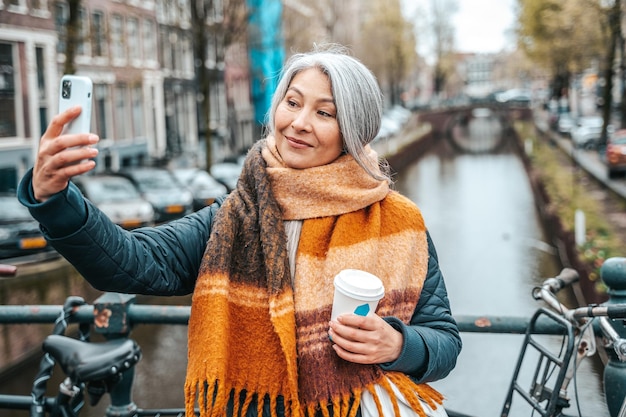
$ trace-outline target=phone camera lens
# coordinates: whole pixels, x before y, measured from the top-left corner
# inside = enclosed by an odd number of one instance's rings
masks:
[[[62,84],[62,98],[65,99],[69,99],[71,95],[71,81],[67,80],[64,80]]]

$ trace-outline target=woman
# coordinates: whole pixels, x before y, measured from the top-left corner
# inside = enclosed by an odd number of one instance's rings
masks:
[[[360,62],[337,49],[294,55],[285,66],[269,114],[269,133],[250,149],[236,190],[218,204],[164,226],[127,232],[113,226],[93,205],[83,199],[68,179],[93,168],[93,162],[76,162],[95,156],[96,150],[66,148],[96,143],[95,135],[60,135],[62,126],[78,114],[71,110],[54,119],[42,139],[35,167],[21,182],[19,196],[42,225],[51,243],[99,290],[168,295],[194,292],[188,334],[189,358],[185,388],[187,412],[198,406],[202,415],[255,416],[305,415],[310,416],[443,415],[442,396],[425,383],[445,377],[454,367],[462,344],[451,312],[436,253],[417,206],[390,188],[390,180],[369,145],[380,127],[383,98],[373,75]],[[375,313],[362,316],[347,313],[330,322],[334,275],[346,268],[362,269],[382,278],[386,292]]]

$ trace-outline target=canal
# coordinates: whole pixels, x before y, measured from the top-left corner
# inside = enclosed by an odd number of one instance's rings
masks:
[[[469,152],[456,154],[445,140],[397,176],[396,187],[420,206],[437,249],[440,264],[446,280],[453,315],[481,315],[530,316],[538,306],[531,296],[531,289],[545,278],[558,274],[560,267],[557,256],[542,228],[524,165],[512,146],[498,146],[498,139],[502,131],[501,126],[491,117],[477,117],[468,125],[453,129],[454,143],[463,145]],[[499,335],[462,333],[464,346],[456,368],[446,379],[432,384],[446,396],[448,409],[480,417],[499,416],[509,386],[523,338],[519,335]],[[601,370],[597,364],[584,363],[576,380],[583,416],[608,417],[601,387]],[[567,414],[577,415],[575,401]],[[492,153],[475,152],[490,149],[492,144],[497,150]],[[510,416],[532,414],[528,411]],[[573,397],[574,381],[569,390]]]
[[[453,314],[483,315],[530,316],[538,306],[531,296],[531,289],[545,277],[554,276],[560,269],[557,258],[542,229],[524,167],[512,147],[500,147],[493,153],[470,152],[465,154],[457,153],[443,140],[416,162],[396,176],[396,188],[417,203],[421,209],[438,251],[440,264],[447,283]],[[520,335],[463,334],[464,347],[455,370],[444,380],[432,384],[446,396],[449,409],[480,417],[499,416],[522,340]],[[172,407],[182,405],[183,397],[182,391],[186,362],[186,326],[142,325],[134,329],[133,336],[142,347],[144,356],[138,367],[134,389],[134,398],[140,407]],[[596,364],[586,364],[580,370],[576,381],[583,416],[608,417],[602,394],[600,370]],[[472,144],[472,149],[489,149],[482,141],[497,141],[502,129],[489,117],[476,119],[456,133],[459,139]],[[0,381],[0,392],[28,393],[37,366],[36,362]],[[190,297],[140,299],[141,302],[174,304],[189,303]],[[92,417],[103,415],[103,406],[97,406],[82,414]],[[58,382],[58,373],[49,385],[55,387]],[[25,416],[25,413],[6,414],[1,416]],[[568,414],[577,414],[573,407]]]

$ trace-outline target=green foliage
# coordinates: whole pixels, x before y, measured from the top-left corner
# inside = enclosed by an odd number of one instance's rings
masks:
[[[607,222],[602,204],[589,189],[580,167],[576,167],[571,161],[559,148],[537,136],[532,123],[519,122],[515,127],[519,135],[532,143],[532,152],[529,158],[533,171],[544,186],[549,200],[549,205],[546,209],[557,215],[566,231],[574,233],[576,211],[581,210],[585,213],[586,241],[582,246],[577,246],[577,253],[581,261],[589,266],[592,271],[588,278],[597,283],[598,291],[603,292],[605,288],[599,279],[599,270],[605,259],[615,256],[623,256],[624,248],[626,244],[614,231],[611,225]]]
[[[573,72],[580,71],[588,67],[593,60],[606,56],[606,44],[608,37],[606,26],[608,11],[601,6],[602,2],[598,0],[518,0],[518,8],[517,31],[519,45],[534,62],[556,72]]]
[[[362,22],[361,38],[357,50],[358,55],[365,65],[373,71],[381,82],[390,86],[393,94],[397,90],[396,85],[410,75],[414,69],[417,60],[415,35],[413,25],[406,20],[402,13],[399,0],[362,2],[365,17]]]

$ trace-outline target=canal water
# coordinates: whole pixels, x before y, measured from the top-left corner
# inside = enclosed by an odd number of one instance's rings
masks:
[[[421,209],[438,251],[440,264],[447,283],[453,314],[483,315],[530,316],[538,306],[531,296],[531,289],[545,277],[554,276],[559,270],[558,260],[541,227],[534,205],[532,192],[522,163],[512,150],[500,146],[495,153],[470,152],[466,154],[456,153],[443,141],[438,146],[396,177],[396,188],[417,203]],[[499,416],[522,342],[521,335],[463,334],[464,347],[454,371],[444,380],[432,384],[445,395],[447,408],[478,417]],[[186,362],[186,326],[172,326],[142,325],[133,330],[133,336],[142,347],[144,356],[137,368],[134,398],[141,407],[174,407],[182,405],[183,397],[182,391]],[[600,385],[601,378],[597,367],[586,365],[581,368],[576,383],[584,416],[608,417]],[[494,120],[478,118],[455,134],[468,144],[473,140],[494,140],[502,131]],[[37,363],[0,381],[0,392],[28,392]],[[141,299],[148,303],[189,304],[189,297]],[[103,406],[91,407],[83,415],[94,417],[103,415]],[[473,143],[473,149],[489,149],[483,145]],[[25,416],[25,413],[5,414],[1,416]],[[57,376],[48,386],[57,386]],[[528,411],[512,416],[532,414]],[[577,414],[574,408],[568,414]]]

